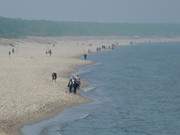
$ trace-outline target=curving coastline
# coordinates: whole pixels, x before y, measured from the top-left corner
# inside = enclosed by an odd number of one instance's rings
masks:
[[[67,89],[67,82],[70,75],[77,67],[81,65],[90,64],[90,62],[86,62],[78,58],[89,50],[95,52],[97,47],[101,46],[102,44],[109,45],[113,43],[118,43],[118,45],[129,45],[130,42],[137,43],[150,42],[180,42],[180,37],[169,38],[165,37],[160,38],[154,37],[145,38],[135,37],[74,37],[52,38],[30,37],[24,39],[0,39],[0,65],[1,63],[0,72],[1,72],[0,79],[1,84],[0,89],[1,98],[0,101],[0,135],[10,135],[19,134],[18,129],[23,125],[28,123],[37,121],[53,116],[61,111],[63,111],[65,107],[69,107],[80,104],[88,102],[89,100],[79,95],[70,95],[66,93]],[[54,70],[59,74],[57,82],[55,83],[51,81],[51,74]],[[13,47],[9,45],[11,44],[15,45],[15,54],[8,57],[8,51]],[[54,54],[51,57],[44,54],[45,50],[51,48]],[[51,46],[55,43],[55,47]]]

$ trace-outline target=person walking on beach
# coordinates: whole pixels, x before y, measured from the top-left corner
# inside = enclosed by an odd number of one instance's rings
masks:
[[[50,48],[49,53],[50,57],[52,54],[52,50]]]
[[[57,73],[53,72],[52,75],[52,81],[55,81],[56,82],[57,77]]]
[[[47,49],[45,52],[46,56],[48,53]]]
[[[12,49],[12,53],[14,54],[15,53],[15,49],[13,47]]]
[[[11,51],[10,50],[8,54],[9,54],[10,57],[11,55]]]
[[[77,89],[81,88],[80,87],[80,83],[81,84],[79,75],[73,75],[70,79],[68,85],[69,89],[69,93],[73,93],[72,92],[75,94],[77,93]],[[72,91],[72,90],[73,90],[74,91]]]
[[[74,79],[71,77],[68,84],[69,89],[69,93],[72,93],[73,83],[74,83]]]
[[[73,91],[74,89],[73,93],[76,94],[77,92],[78,84],[76,80],[74,80],[73,85]]]
[[[80,89],[81,81],[80,82],[80,77],[81,76],[77,75],[76,74],[75,79],[77,85],[77,89]]]
[[[97,52],[100,52],[101,50],[100,46],[99,48],[98,46],[96,49]]]
[[[84,54],[84,60],[87,60],[87,54]]]

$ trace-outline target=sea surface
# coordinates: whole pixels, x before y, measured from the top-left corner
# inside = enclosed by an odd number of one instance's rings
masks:
[[[94,102],[84,105],[67,109],[62,113],[49,120],[47,120],[31,125],[27,125],[23,127],[22,132],[25,135],[180,135],[180,44],[176,43],[173,44],[169,43],[164,44],[150,44],[126,46],[122,46],[111,51],[88,56],[88,59],[95,61],[98,64],[84,68],[79,71],[82,78],[88,80],[90,84],[83,94],[85,96],[92,98]]]

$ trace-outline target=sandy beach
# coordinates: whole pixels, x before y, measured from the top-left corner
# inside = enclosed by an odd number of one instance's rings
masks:
[[[0,135],[12,135],[19,134],[18,129],[23,125],[32,122],[38,121],[52,116],[64,110],[64,108],[88,102],[89,100],[83,97],[78,94],[76,95],[68,93],[67,84],[69,80],[70,75],[80,66],[93,63],[89,61],[80,60],[80,56],[88,52],[96,52],[96,48],[105,45],[107,48],[113,44],[118,45],[131,45],[139,43],[164,42],[180,42],[180,37],[134,37],[58,37],[54,38],[46,37],[29,37],[21,39],[8,39],[0,38],[0,108]],[[51,76],[52,72],[56,72],[58,76],[56,83],[51,80]],[[50,49],[52,50],[52,56],[45,54],[46,50]],[[12,48],[14,48],[16,52],[10,54],[10,57],[8,53]]]

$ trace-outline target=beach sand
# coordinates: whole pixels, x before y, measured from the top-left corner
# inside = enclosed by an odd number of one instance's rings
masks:
[[[22,39],[0,39],[0,135],[12,135],[19,134],[18,129],[20,129],[22,125],[33,122],[41,120],[52,116],[64,110],[65,107],[71,107],[71,106],[89,102],[89,100],[83,97],[78,94],[76,95],[68,93],[67,85],[70,75],[80,66],[87,64],[91,64],[93,62],[81,60],[80,56],[88,52],[88,50],[91,52],[96,52],[96,48],[102,46],[103,44],[108,46],[112,44],[121,45],[126,45],[139,43],[150,42],[180,42],[180,38],[178,37],[169,38],[165,37],[153,37],[147,38],[143,37],[63,37],[59,38],[41,37],[29,37]],[[58,78],[56,82],[51,81],[51,72],[57,72]],[[46,55],[45,50],[52,49],[52,56]],[[12,50],[13,47],[15,49],[15,53],[9,56],[8,52]]]

